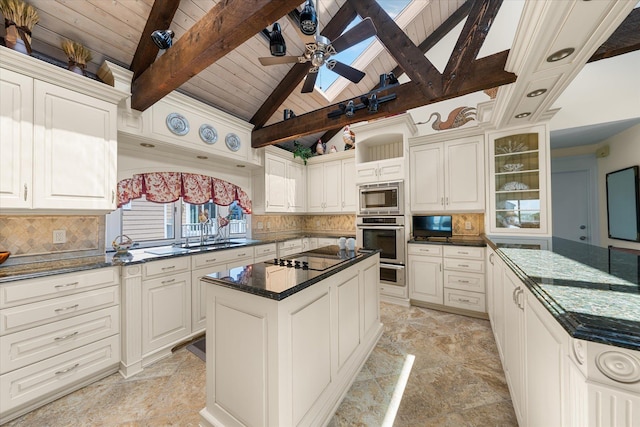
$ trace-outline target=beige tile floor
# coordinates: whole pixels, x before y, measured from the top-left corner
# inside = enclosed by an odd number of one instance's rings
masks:
[[[405,362],[414,359],[394,421],[393,426],[517,426],[508,390],[488,321],[415,307],[407,308],[382,303],[380,310],[385,332],[331,421],[329,426],[381,426],[391,402]],[[115,374],[49,404],[9,423],[5,427],[116,426],[198,426],[199,412],[205,405],[205,365],[199,358],[183,348],[169,357],[148,367],[140,374],[128,379]]]

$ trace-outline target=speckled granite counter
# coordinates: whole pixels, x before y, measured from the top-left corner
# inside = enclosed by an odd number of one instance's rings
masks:
[[[499,247],[498,253],[572,337],[638,350],[640,349],[640,257],[636,255],[561,239],[552,238],[548,250],[541,250],[511,247]]]
[[[289,267],[264,262],[240,267],[207,275],[202,280],[225,287],[279,301],[296,293],[347,268],[372,256],[376,255],[379,251],[352,251],[340,250],[338,246],[328,246],[304,252],[303,254],[309,256],[327,257],[326,260],[339,262],[338,264],[323,271]],[[278,280],[268,280],[268,275],[277,276]],[[277,275],[278,270],[291,274],[285,274]],[[284,258],[291,259],[300,255],[293,255]]]
[[[483,247],[487,246],[486,240],[481,237],[475,236],[455,236],[450,238],[429,238],[429,240],[425,239],[412,239],[407,243],[416,244],[421,244],[453,246],[464,246]]]

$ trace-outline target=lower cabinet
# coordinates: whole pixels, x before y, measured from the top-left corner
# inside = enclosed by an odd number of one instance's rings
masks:
[[[415,245],[409,244],[408,267],[409,295],[409,299],[430,303],[443,305],[443,276],[442,247],[434,245]]]

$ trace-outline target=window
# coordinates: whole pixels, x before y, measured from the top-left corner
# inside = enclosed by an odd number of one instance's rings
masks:
[[[118,235],[126,235],[141,246],[145,247],[183,243],[188,239],[195,244],[201,237],[207,240],[237,237],[238,238],[246,237],[247,224],[247,217],[235,200],[230,206],[217,206],[211,201],[202,205],[193,205],[180,200],[170,203],[163,203],[149,202],[144,195],[142,198],[133,200],[119,209],[107,215],[107,249],[110,249],[110,242]]]

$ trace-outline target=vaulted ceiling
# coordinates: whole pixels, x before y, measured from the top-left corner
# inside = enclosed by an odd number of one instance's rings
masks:
[[[179,1],[149,0],[89,0],[79,1],[28,0],[39,12],[40,21],[33,30],[33,50],[62,61],[66,58],[59,46],[64,37],[82,43],[92,51],[93,59],[87,69],[94,73],[105,58],[134,71],[132,107],[143,110],[175,89],[254,124],[252,146],[257,147],[303,137],[313,141],[323,134],[325,138],[349,122],[361,120],[341,116],[330,120],[327,115],[342,101],[352,99],[376,89],[381,73],[406,74],[411,81],[380,92],[379,97],[393,92],[397,99],[380,105],[379,112],[365,118],[385,116],[427,104],[515,81],[516,75],[505,71],[508,51],[477,59],[478,53],[503,0],[414,0],[395,22],[374,0],[316,0],[321,33],[332,40],[339,36],[356,15],[371,18],[377,30],[377,38],[384,46],[362,69],[367,75],[357,84],[349,83],[329,101],[319,90],[306,94],[299,93],[310,63],[262,66],[257,57],[269,56],[269,42],[262,31],[277,21],[282,27],[288,54],[296,56],[303,54],[304,42],[295,22],[296,12],[302,5],[301,0],[183,0]],[[598,59],[640,48],[637,8],[619,30],[591,59]],[[441,74],[423,54],[468,15],[452,56]],[[154,29],[171,28],[175,33],[173,48],[159,52],[148,36]],[[282,122],[283,109],[292,109],[298,117]]]

